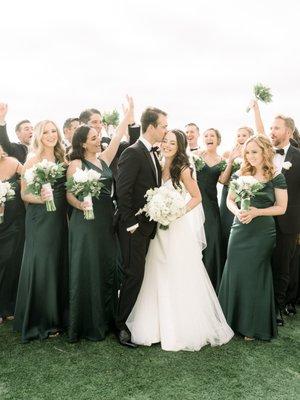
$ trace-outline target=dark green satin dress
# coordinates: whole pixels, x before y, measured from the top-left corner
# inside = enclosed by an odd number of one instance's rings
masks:
[[[220,217],[221,221],[222,239],[223,252],[226,257],[227,253],[228,241],[229,240],[230,232],[234,218],[234,216],[228,208],[226,204],[229,186],[227,185],[223,185],[220,204]],[[239,169],[237,166],[236,168],[232,168],[231,176]]]
[[[217,196],[217,185],[219,177],[223,170],[222,166],[222,162],[210,167],[206,164],[200,171],[197,171],[197,180],[202,196],[202,201],[205,217],[205,221],[204,225],[206,237],[207,245],[206,249],[203,252],[203,262],[207,271],[213,286],[217,292],[218,290],[222,275],[224,263],[224,257],[222,245],[220,213]]]
[[[6,180],[13,185],[15,192],[15,197],[11,200],[5,203],[4,222],[0,224],[0,317],[5,317],[14,315],[18,284],[23,251],[24,244],[25,222],[25,207],[20,195],[19,175],[15,174],[10,179]]]
[[[21,332],[23,342],[35,339],[46,339],[50,334],[65,329],[67,324],[68,288],[67,289],[68,267],[67,246],[68,242],[67,223],[67,209],[65,185],[65,175],[54,184],[54,199],[57,211],[47,212],[45,204],[28,204],[25,223],[25,243],[16,304],[15,318],[13,327],[15,331]]]
[[[223,185],[220,204],[220,216],[221,220],[222,238],[222,243],[225,255],[227,252],[228,242],[230,234],[230,232],[234,218],[234,216],[228,208],[226,204],[227,197],[228,193],[228,185]]]
[[[117,244],[113,226],[113,219],[114,207],[111,196],[113,178],[112,172],[105,162],[101,159],[102,171],[95,165],[85,160],[82,164],[82,168],[93,169],[101,174],[101,181],[103,185],[99,199],[93,198],[94,220],[86,220],[82,211],[74,208],[71,216],[69,230],[69,260],[70,282],[70,314],[69,337],[70,341],[74,342],[82,338],[96,341],[104,339],[109,330],[113,326],[117,302]]]
[[[228,246],[228,255],[219,291],[219,300],[228,323],[235,332],[245,336],[265,340],[269,340],[277,336],[277,330],[271,264],[271,256],[275,245],[276,233],[274,217],[269,216],[255,217],[249,224],[242,224],[235,218],[231,231]],[[287,189],[284,175],[280,174],[264,185],[261,190],[262,194],[251,199],[251,205],[258,208],[266,208],[272,206],[275,201],[274,188]]]

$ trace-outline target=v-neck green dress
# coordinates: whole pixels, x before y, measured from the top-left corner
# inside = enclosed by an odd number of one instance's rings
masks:
[[[113,326],[117,302],[117,241],[113,226],[114,205],[111,196],[113,177],[112,172],[105,162],[101,160],[102,170],[85,159],[82,163],[82,168],[93,169],[101,174],[100,180],[103,184],[99,198],[93,198],[94,220],[86,220],[82,211],[74,208],[70,219],[69,232],[69,251],[70,299],[69,341],[74,342],[82,338],[96,341],[104,339],[109,330]]]

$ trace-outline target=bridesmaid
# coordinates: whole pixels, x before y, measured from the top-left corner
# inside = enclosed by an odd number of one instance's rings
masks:
[[[57,211],[51,212],[46,211],[45,201],[49,199],[49,193],[43,189],[40,197],[26,193],[26,181],[21,179],[21,194],[23,199],[27,204],[25,234],[26,238],[20,276],[17,298],[14,326],[15,331],[21,332],[23,343],[33,339],[45,339],[51,336],[56,336],[66,325],[67,287],[67,221],[65,191],[65,175],[54,184],[53,193]],[[31,158],[28,159],[24,166],[25,171],[44,159],[54,162],[64,162],[65,158],[61,135],[56,124],[51,121],[47,120],[39,122],[34,129]]]
[[[242,127],[237,130],[236,136],[236,142],[235,147],[232,152],[228,151],[223,154],[223,157],[230,162],[234,163],[232,170],[232,174],[238,170],[241,161],[243,145],[249,137],[253,136],[254,132],[252,128],[246,127]],[[233,222],[234,216],[228,208],[226,204],[226,201],[228,193],[228,182],[223,185],[221,200],[220,205],[220,211],[222,234],[222,242],[224,250],[224,254],[226,255],[231,226]]]
[[[13,319],[21,264],[24,244],[25,218],[25,208],[20,195],[20,186],[19,181],[22,170],[22,165],[14,158],[6,156],[0,145],[0,180],[8,182],[13,185],[15,192],[14,198],[6,203],[5,206],[0,207],[0,211],[4,213],[4,222],[0,224],[0,315],[0,325],[5,319],[9,320]]]
[[[260,194],[251,199],[251,207],[249,211],[241,211],[236,204],[234,194],[229,192],[227,203],[228,207],[235,216],[234,222],[231,230],[228,247],[228,255],[220,287],[219,298],[225,316],[232,329],[243,336],[248,340],[258,339],[269,340],[277,336],[277,330],[271,264],[271,256],[275,245],[276,235],[275,222],[273,216],[285,214],[287,204],[287,188],[284,176],[280,174],[276,174],[273,162],[274,154],[271,143],[266,136],[253,136],[246,141],[242,167],[239,174],[243,176],[252,176],[264,184]]]
[[[218,290],[222,275],[224,263],[224,258],[221,241],[221,229],[220,214],[217,196],[217,183],[226,183],[230,177],[232,165],[231,160],[227,163],[217,152],[217,148],[221,142],[221,135],[217,129],[212,128],[204,131],[204,142],[205,150],[198,153],[205,163],[204,167],[197,171],[197,180],[202,196],[202,200],[205,216],[205,223],[204,225],[207,243],[207,247],[203,252],[203,261],[209,275],[211,281],[216,291]]]
[[[113,226],[113,220],[114,208],[112,198],[112,190],[113,176],[109,166],[116,154],[121,140],[127,128],[129,115],[132,111],[133,104],[132,99],[128,98],[129,106],[124,118],[106,150],[101,153],[101,137],[95,129],[86,125],[80,126],[75,132],[72,143],[73,151],[70,155],[71,161],[67,174],[70,178],[75,172],[77,168],[92,169],[102,174],[100,179],[104,186],[101,190],[99,199],[93,198],[94,220],[85,220],[83,212],[87,204],[76,198],[70,193],[66,194],[68,201],[74,207],[69,226],[69,260],[70,282],[70,313],[69,338],[72,343],[82,338],[95,341],[104,339],[109,330],[113,327],[117,301],[117,241]]]

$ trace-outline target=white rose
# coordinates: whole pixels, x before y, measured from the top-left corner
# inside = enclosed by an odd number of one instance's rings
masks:
[[[90,169],[87,174],[89,182],[90,181],[99,180],[101,176],[101,174],[96,171],[92,169]]]
[[[77,167],[75,172],[73,176],[74,181],[80,183],[84,183],[88,181],[88,175],[86,171],[81,169]]]
[[[288,161],[287,161],[282,164],[282,168],[287,169],[285,170],[289,170],[292,166],[292,163]]]
[[[24,178],[27,184],[29,185],[33,183],[34,181],[35,176],[33,168],[30,168],[26,170],[24,174]]]

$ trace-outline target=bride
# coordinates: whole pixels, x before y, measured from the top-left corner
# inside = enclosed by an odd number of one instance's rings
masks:
[[[168,230],[158,229],[155,237],[150,244],[146,259],[144,280],[136,303],[126,323],[131,333],[131,341],[137,344],[149,346],[160,341],[162,349],[170,351],[186,350],[195,351],[208,344],[213,346],[225,344],[233,337],[234,333],[227,324],[217,298],[202,261],[202,250],[207,246],[203,227],[204,221],[204,215],[201,202],[201,195],[186,153],[187,142],[184,133],[178,129],[167,132],[160,149],[166,161],[163,170],[163,184],[175,190],[179,190],[187,201],[186,207],[187,213],[182,217],[171,223]]]

